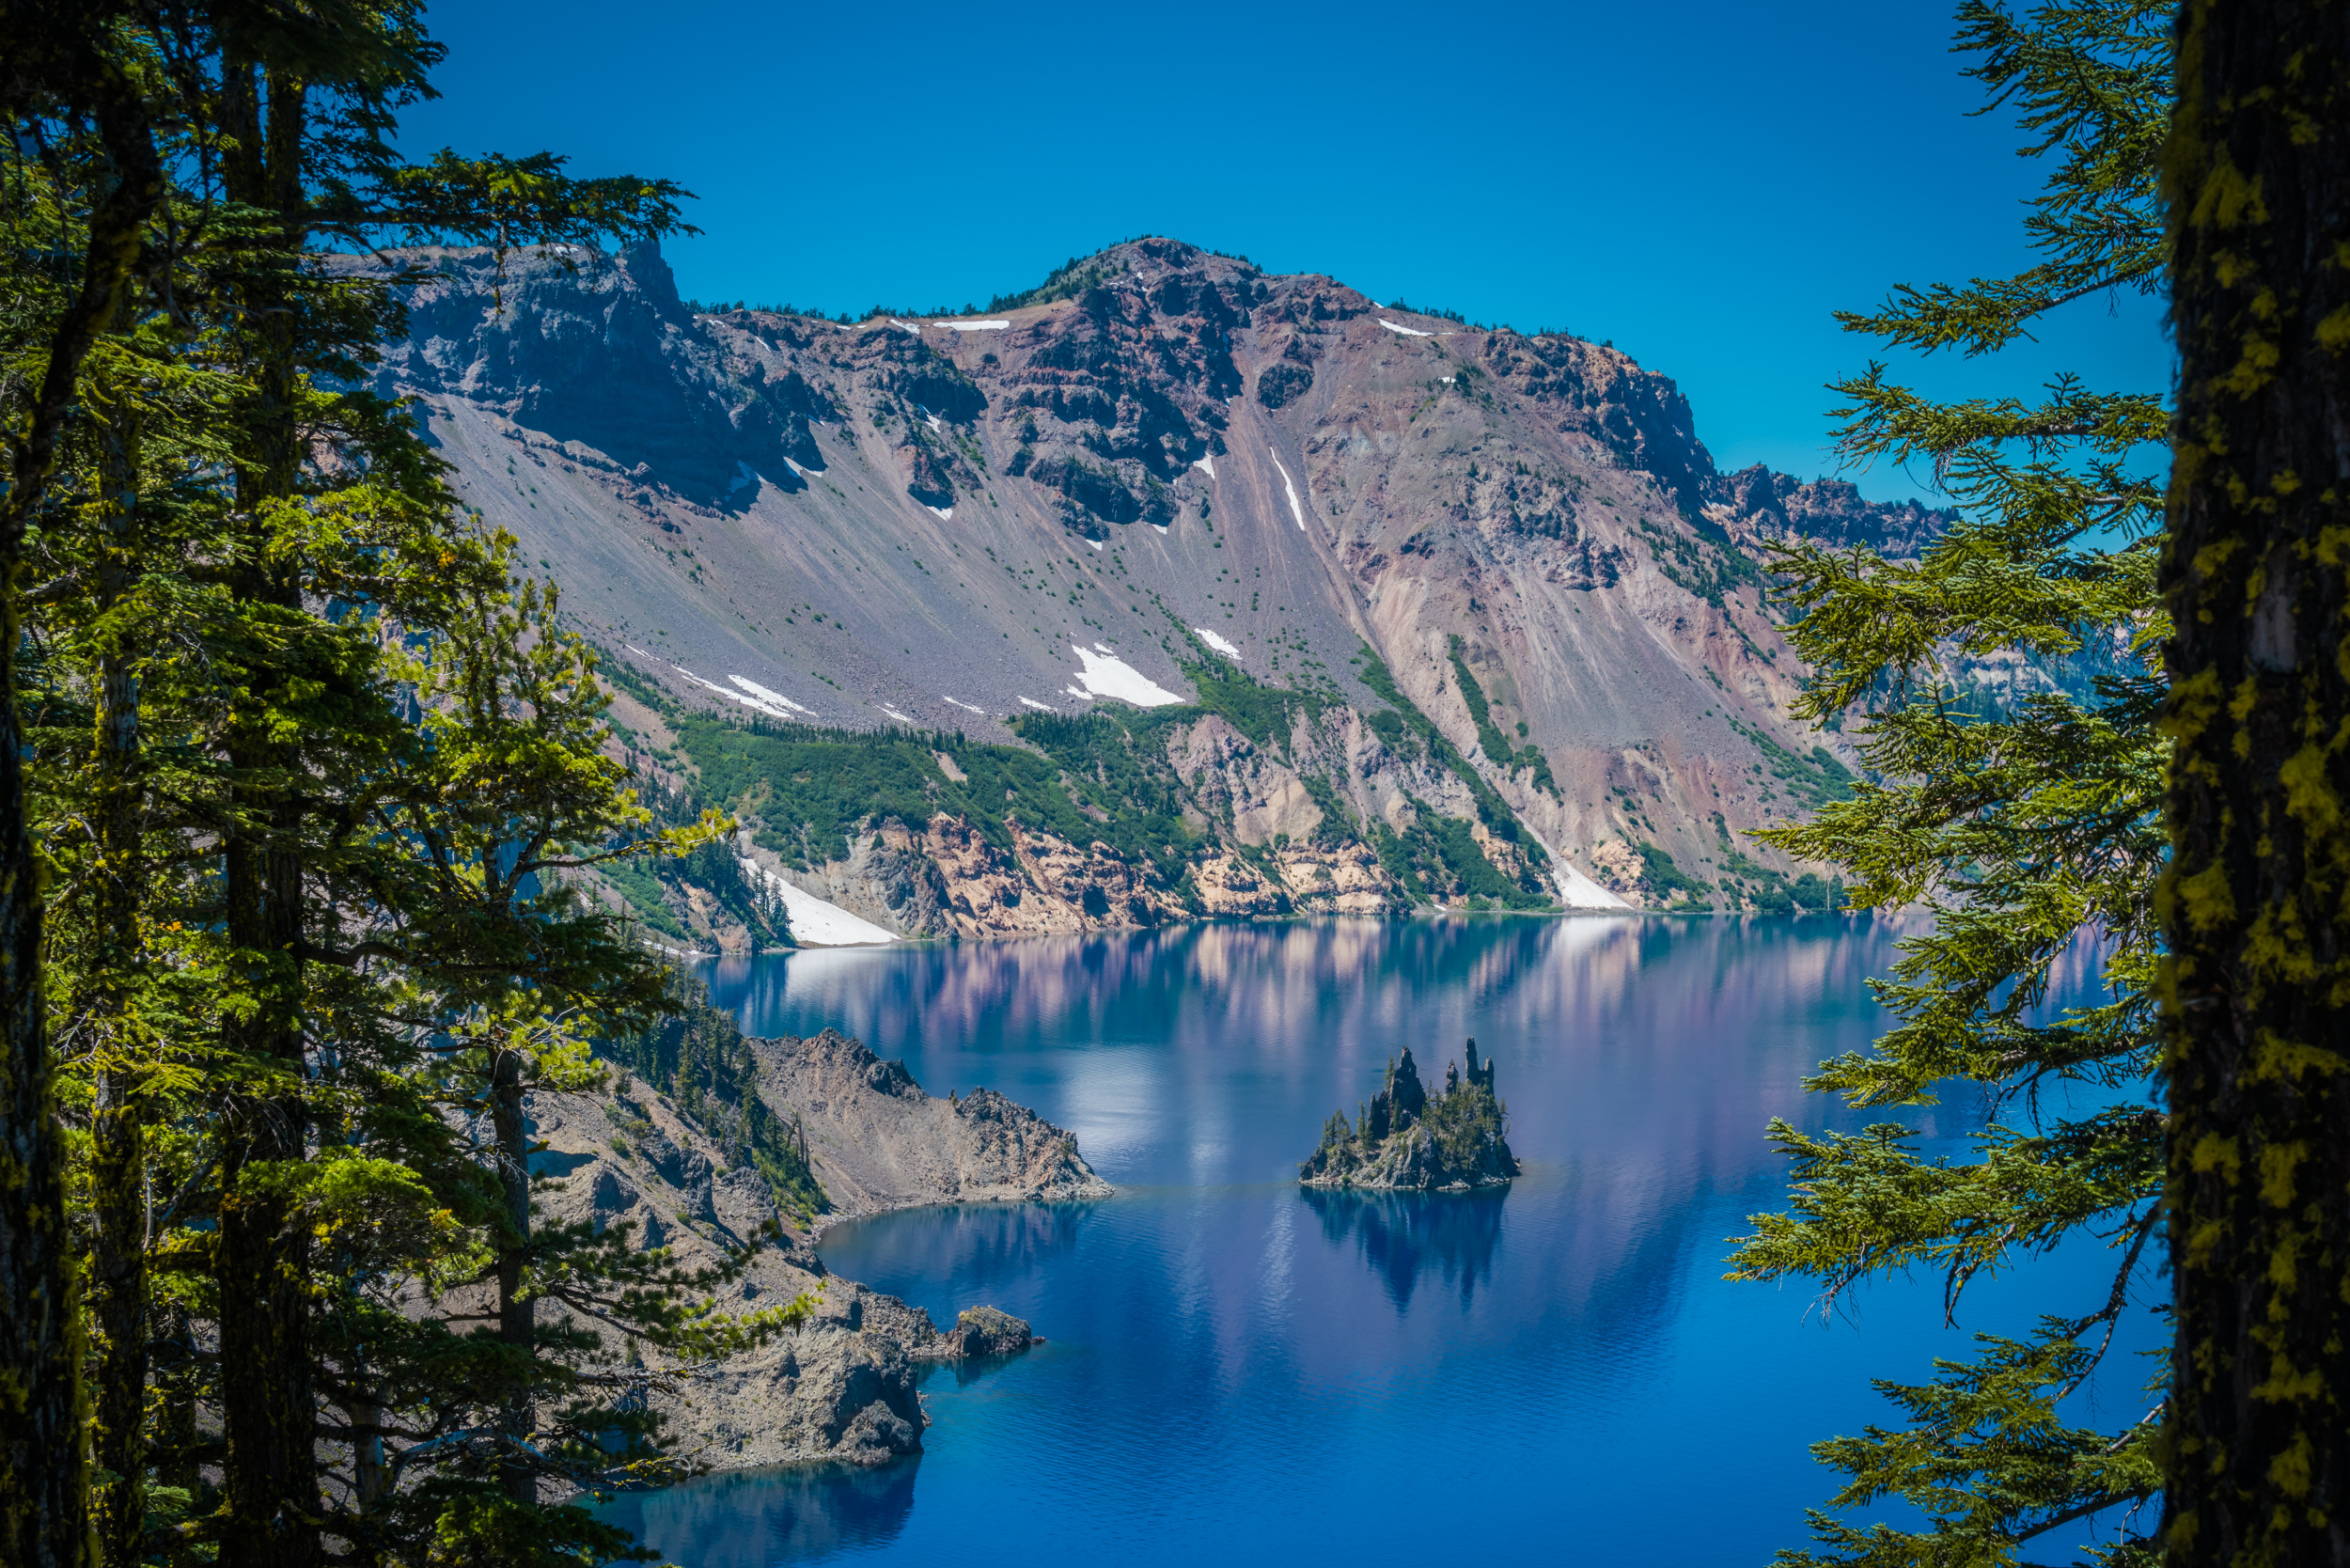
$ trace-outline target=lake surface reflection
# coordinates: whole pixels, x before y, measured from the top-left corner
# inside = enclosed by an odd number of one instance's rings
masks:
[[[2020,1327],[2058,1279],[2087,1285],[2100,1256],[2058,1256],[1978,1290],[1959,1328],[1943,1326],[1934,1282],[1874,1290],[1860,1321],[1821,1329],[1806,1291],[1723,1283],[1726,1239],[1781,1197],[1782,1169],[1763,1133],[1774,1115],[1813,1131],[1864,1120],[1801,1088],[1817,1060],[1865,1045],[1882,1023],[1864,981],[1889,963],[1897,929],[1863,919],[1489,919],[1203,927],[1119,936],[805,953],[706,965],[714,998],[761,1035],[839,1027],[904,1060],[931,1093],[995,1087],[1067,1127],[1120,1196],[1097,1205],[962,1206],[901,1214],[834,1229],[821,1248],[836,1271],[950,1316],[983,1302],[1026,1316],[1050,1342],[1004,1365],[933,1373],[926,1455],[879,1472],[776,1471],[725,1476],[616,1504],[614,1515],[688,1568],[856,1559],[968,1563],[1401,1562],[1467,1551],[1538,1553],[1543,1560],[1757,1563],[1802,1539],[1802,1511],[1830,1489],[1806,1445],[1889,1417],[1869,1377],[1919,1378],[1977,1329]],[[1302,1193],[1292,1176],[1332,1108],[1355,1109],[1402,1045],[1436,1076],[1471,1034],[1494,1059],[1525,1176],[1506,1193],[1420,1196]],[[1956,1103],[1904,1117],[1957,1153],[1976,1108]],[[2086,951],[2055,999],[2084,996],[2095,979]],[[2126,1356],[2108,1362],[2117,1398],[2141,1376]]]

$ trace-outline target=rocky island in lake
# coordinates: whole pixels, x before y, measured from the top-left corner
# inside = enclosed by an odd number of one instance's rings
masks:
[[[1460,1190],[1508,1184],[1520,1168],[1504,1137],[1507,1110],[1495,1092],[1493,1062],[1480,1064],[1474,1038],[1467,1041],[1465,1078],[1458,1064],[1447,1064],[1445,1090],[1432,1097],[1422,1085],[1408,1047],[1388,1063],[1383,1086],[1350,1125],[1342,1111],[1332,1114],[1316,1152],[1300,1166],[1300,1182],[1308,1186],[1428,1190]]]

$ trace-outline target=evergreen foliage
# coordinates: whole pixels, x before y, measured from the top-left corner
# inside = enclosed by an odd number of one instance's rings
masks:
[[[439,55],[413,7],[14,5],[0,12],[0,103],[14,151],[0,166],[0,406],[8,464],[0,505],[0,968],[7,976],[0,1114],[0,1560],[33,1563],[595,1562],[632,1555],[625,1536],[549,1495],[676,1473],[641,1396],[692,1363],[804,1318],[805,1301],[738,1322],[697,1301],[743,1261],[689,1276],[615,1231],[544,1223],[532,1198],[527,1095],[596,1086],[589,1035],[645,1023],[671,1004],[662,969],[580,887],[593,869],[710,843],[724,823],[659,823],[610,756],[594,656],[563,630],[555,590],[519,577],[511,540],[479,530],[441,484],[441,466],[406,410],[353,388],[402,322],[395,278],[328,261],[328,250],[429,238],[513,248],[676,231],[678,189],[663,180],[571,179],[556,156],[402,159],[392,137]]]
[[[1449,658],[1460,692],[1475,725],[1480,745],[1490,761],[1506,770],[1527,767],[1532,769],[1535,786],[1558,796],[1559,792],[1546,759],[1539,747],[1530,744],[1522,748],[1514,747],[1492,718],[1490,703],[1464,657],[1465,641],[1457,633],[1450,638]]]
[[[2162,490],[2132,460],[2168,428],[2157,392],[2099,392],[2062,375],[2039,394],[1938,402],[1894,384],[1874,366],[1842,385],[1847,458],[1928,464],[1966,515],[1913,563],[1805,545],[1776,561],[1799,617],[1789,635],[1811,670],[1797,713],[1855,734],[1874,777],[1805,824],[1762,835],[1796,857],[1841,866],[1856,907],[1929,906],[1935,918],[1876,990],[1898,1022],[1871,1050],[1824,1063],[1810,1087],[1869,1108],[1930,1105],[1958,1089],[1980,1094],[1993,1116],[1970,1161],[1926,1160],[1898,1121],[1818,1138],[1775,1122],[1794,1180],[1792,1212],[1760,1216],[1735,1257],[1735,1278],[1819,1280],[1824,1309],[1887,1272],[1937,1271],[1953,1314],[1971,1282],[2062,1244],[2111,1247],[2107,1284],[2050,1312],[2022,1340],[1985,1338],[1972,1361],[1938,1363],[1931,1382],[1879,1385],[1907,1423],[1823,1444],[1815,1451],[1847,1477],[1835,1509],[1903,1499],[1921,1522],[1860,1526],[1815,1512],[1816,1550],[1783,1553],[1788,1565],[2054,1561],[2149,1562],[2165,1405],[2155,1397],[2116,1426],[2090,1433],[2064,1419],[2063,1403],[2102,1362],[2117,1321],[2153,1263],[2163,1181],[2163,1121],[2147,1090],[2158,1059],[2151,999],[2157,951],[2154,892],[2165,848],[2156,816],[2169,743],[2154,729],[2164,619],[2153,588]],[[1878,311],[1842,318],[1850,328],[1918,349],[1992,354],[2064,302],[2109,290],[2155,290],[2162,281],[2155,161],[2169,107],[2167,8],[2136,0],[2064,0],[2023,15],[1967,0],[1958,39],[1996,105],[2013,105],[2053,172],[2026,222],[2043,259],[2015,277],[1896,290]],[[2086,695],[2038,695],[1998,713],[1960,704],[1943,669],[1950,653],[2008,650],[2093,664]],[[2087,940],[2103,954],[2107,1000],[2036,1022],[2055,964]],[[2096,1108],[2064,1109],[2067,1090]]]
[[[670,1100],[683,1119],[718,1143],[731,1164],[754,1166],[767,1181],[779,1207],[811,1217],[830,1207],[811,1167],[806,1135],[796,1117],[787,1124],[758,1091],[757,1060],[733,1013],[708,1005],[706,988],[696,980],[678,986],[672,1011],[636,1029],[608,1035],[595,1043],[595,1054],[622,1068]]]
[[[1466,1043],[1466,1075],[1458,1063],[1448,1064],[1445,1087],[1432,1093],[1421,1083],[1409,1048],[1386,1064],[1382,1084],[1351,1126],[1341,1111],[1330,1116],[1314,1152],[1300,1166],[1299,1180],[1308,1185],[1434,1188],[1458,1188],[1502,1184],[1518,1173],[1518,1165],[1506,1141],[1507,1106],[1496,1096],[1493,1064],[1480,1064],[1473,1038]]]

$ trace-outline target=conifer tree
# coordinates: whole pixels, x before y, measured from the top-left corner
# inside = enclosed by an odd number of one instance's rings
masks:
[[[677,228],[675,185],[571,179],[556,157],[400,160],[388,137],[437,54],[410,6],[210,4],[9,6],[0,98],[19,156],[0,167],[9,237],[0,324],[9,466],[0,542],[0,934],[10,956],[0,1208],[0,1558],[39,1562],[411,1560],[596,1561],[627,1552],[621,1536],[542,1493],[665,1466],[620,1342],[636,1339],[690,1358],[747,1342],[806,1314],[805,1301],[737,1323],[695,1301],[743,1262],[690,1277],[614,1234],[533,1224],[520,1101],[532,1088],[588,1085],[585,1035],[662,1006],[662,976],[568,880],[593,860],[707,842],[723,824],[653,825],[607,750],[591,660],[559,627],[552,594],[512,579],[512,543],[474,527],[404,411],[352,388],[400,321],[396,275],[328,261],[322,250],[389,236],[525,245]],[[67,1070],[51,1094],[51,1022]],[[75,1273],[89,1290],[86,1360]],[[498,1331],[471,1332],[485,1300]]]
[[[1845,1476],[1834,1510],[1901,1498],[1924,1516],[1918,1528],[1812,1513],[1816,1549],[1783,1553],[1785,1563],[1916,1564],[2151,1560],[2163,1407],[2155,1396],[2118,1425],[2085,1425],[2064,1402],[2103,1366],[2107,1390],[2138,1380],[2106,1362],[2117,1324],[2160,1261],[2163,1122],[2143,1086],[2156,1065],[2154,884],[2164,856],[2158,812],[2167,743],[2155,730],[2164,620],[2154,585],[2162,491],[2138,456],[2168,429],[2159,389],[2102,390],[2060,375],[2038,392],[1943,402],[1901,386],[1874,364],[1845,384],[1841,449],[1850,461],[1919,464],[1960,505],[1964,518],[1910,561],[1806,545],[1781,555],[1793,642],[1810,670],[1797,713],[1854,734],[1874,779],[1808,823],[1762,835],[1797,856],[1841,866],[1853,906],[1930,908],[1932,931],[1907,940],[1878,995],[1897,1022],[1870,1050],[1824,1063],[1811,1087],[1865,1108],[1929,1105],[1957,1090],[1981,1099],[1989,1119],[1968,1160],[1928,1158],[1901,1121],[1816,1138],[1775,1122],[1794,1180],[1791,1213],[1761,1215],[1734,1259],[1734,1278],[1816,1278],[1824,1312],[1872,1278],[1939,1273],[1953,1321],[1972,1282],[2060,1246],[2110,1247],[2104,1286],[2081,1299],[2050,1301],[2029,1335],[1980,1335],[1971,1359],[1938,1361],[1923,1382],[1878,1384],[1904,1420],[1819,1444],[1814,1452]],[[2169,109],[2168,7],[2140,0],[2054,0],[2024,15],[1968,0],[1957,39],[1996,108],[2013,109],[2052,171],[2025,221],[2040,260],[2016,276],[1897,290],[1877,311],[1841,317],[1847,328],[1913,350],[1992,356],[2069,301],[2164,286],[2157,164]],[[1956,659],[2014,650],[2064,675],[2062,687],[1994,703],[1956,687]],[[2110,995],[2052,1019],[2038,1016],[2057,964],[2094,942]]]
[[[2170,951],[2162,978],[2171,1131],[2169,1224],[2177,1291],[2166,1560],[2176,1564],[2350,1563],[2350,1056],[2342,1025],[2350,999],[2350,380],[2342,357],[2350,349],[2350,17],[2302,0],[2183,6],[2177,36],[2178,104],[2166,165],[2174,334],[2182,357],[2162,585],[2171,627],[2164,727],[2175,745],[2167,805],[2171,857],[2156,901]]]

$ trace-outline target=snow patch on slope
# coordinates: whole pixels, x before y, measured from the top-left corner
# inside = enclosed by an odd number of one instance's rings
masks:
[[[815,716],[814,710],[806,707],[780,694],[738,675],[729,674],[728,679],[736,685],[771,704],[779,706],[811,717]]]
[[[1007,320],[982,320],[963,321],[943,321],[932,323],[943,328],[959,332],[990,331],[1007,330],[1011,323]]]
[[[925,505],[925,510],[931,511],[943,520],[951,520],[954,510],[951,506],[944,509]]]
[[[1023,696],[1018,698],[1025,705],[1039,712],[1055,713],[1058,711],[1049,705]]]
[[[1553,857],[1558,870],[1558,883],[1560,901],[1566,907],[1583,909],[1611,909],[1627,910],[1631,907],[1626,902],[1601,886],[1562,857]]]
[[[1432,337],[1437,335],[1432,332],[1416,329],[1381,318],[1378,323],[1383,327],[1397,334],[1409,337]]]
[[[1186,699],[1157,685],[1141,673],[1115,656],[1073,645],[1073,651],[1085,666],[1076,682],[1086,689],[1082,695],[1092,698],[1112,697],[1143,707],[1179,705]]]
[[[901,723],[912,726],[915,722],[912,718],[887,704],[879,704],[883,713],[891,718]]]
[[[783,461],[794,475],[804,478],[820,477],[826,471],[822,469],[812,469],[804,467],[787,456]]]
[[[1229,657],[1240,657],[1241,650],[1214,630],[1200,627],[1191,628],[1209,647]]]
[[[1303,517],[1302,505],[1295,488],[1288,473],[1276,455],[1274,459],[1277,469],[1281,475],[1289,507],[1299,530],[1304,531],[1306,527]]]
[[[1192,466],[1204,470],[1212,479],[1215,478],[1215,472],[1213,454],[1193,461]]]
[[[894,943],[901,938],[894,933],[862,919],[837,905],[797,887],[784,877],[744,855],[740,864],[746,874],[764,881],[781,896],[792,938],[803,947],[833,947]]]
[[[694,684],[741,705],[770,716],[788,719],[795,713],[815,717],[814,712],[739,676],[728,677],[745,689],[740,691],[704,679],[685,667],[672,664],[670,667]]]
[[[952,705],[976,714],[985,716],[985,710],[977,706],[964,702],[950,697],[943,697],[943,700]]]

